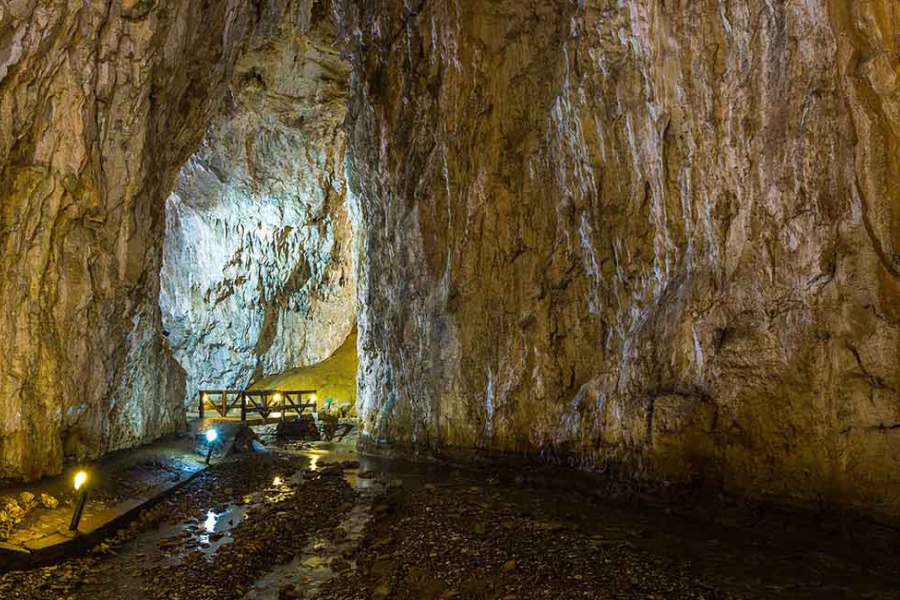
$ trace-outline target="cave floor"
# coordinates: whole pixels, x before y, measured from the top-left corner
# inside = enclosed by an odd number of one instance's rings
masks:
[[[68,466],[61,475],[47,478],[37,482],[0,488],[0,502],[7,498],[19,501],[18,505],[27,510],[21,521],[5,533],[4,541],[17,546],[51,536],[57,531],[67,529],[77,495],[72,486],[74,473],[83,469],[89,472],[90,492],[81,523],[82,530],[90,529],[103,523],[110,511],[122,503],[138,501],[154,494],[156,490],[188,477],[203,468],[203,457],[195,451],[193,438],[187,435],[171,435],[163,438],[154,443],[124,451],[113,452],[100,460]],[[23,492],[32,495],[31,507],[25,506],[21,499]],[[42,505],[41,498],[48,498],[52,505]]]
[[[725,525],[652,507],[606,501],[568,490],[534,485],[513,470],[462,470],[439,465],[355,456],[353,437],[342,442],[271,446],[271,453],[242,455],[216,463],[89,554],[56,565],[0,575],[0,598],[9,599],[283,599],[461,599],[746,598],[900,598],[895,539],[871,539],[844,529],[787,530],[782,521],[761,519],[751,525]]]

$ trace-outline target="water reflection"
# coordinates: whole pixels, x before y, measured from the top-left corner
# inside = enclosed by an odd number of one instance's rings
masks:
[[[212,509],[207,512],[206,518],[204,522],[204,528],[207,533],[212,533],[215,531],[217,522],[218,520],[218,516]]]

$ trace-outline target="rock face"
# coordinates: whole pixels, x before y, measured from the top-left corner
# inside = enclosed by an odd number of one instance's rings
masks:
[[[353,282],[348,257],[357,255],[359,344],[358,403],[368,448],[534,451],[581,466],[667,480],[699,479],[750,495],[774,494],[900,515],[900,186],[900,11],[888,0],[776,2],[768,0],[497,0],[490,2],[239,1],[197,2],[20,0],[0,3],[0,344],[0,476],[31,477],[58,470],[63,454],[94,455],[154,437],[183,421],[184,373],[171,354],[172,344],[195,383],[234,381],[322,357],[339,344]],[[351,61],[346,129],[348,193],[342,174],[345,141],[338,128],[345,71],[324,35],[341,38]],[[159,273],[166,229],[170,235],[161,290]],[[361,246],[346,242],[353,222]],[[164,337],[160,297],[171,334]],[[321,21],[338,19],[341,35]]]
[[[352,236],[347,189],[344,178],[346,137],[342,131],[349,66],[332,47],[336,35],[332,20],[320,3],[305,19],[284,23],[246,50],[237,64],[225,114],[213,121],[200,148],[180,172],[174,193],[168,199],[160,304],[163,322],[177,360],[187,372],[187,401],[192,405],[199,389],[243,388],[261,376],[321,361],[331,355],[342,343],[356,323]]]
[[[284,29],[307,31],[316,19],[330,17],[328,2],[223,0],[215,2],[124,0],[26,0],[0,3],[0,308],[0,478],[30,478],[59,471],[64,454],[80,458],[147,441],[184,423],[185,373],[173,357],[161,323],[159,276],[166,223],[164,207],[180,169],[201,144],[209,121],[221,112],[236,61],[246,53],[265,51],[265,39],[279,37]],[[319,219],[293,234],[282,228],[283,240],[261,235],[252,244],[245,235],[227,234],[227,242],[241,247],[244,260],[270,260],[275,252],[293,250],[304,236],[318,236],[309,269],[316,293],[307,293],[310,306],[328,305],[333,271],[323,267],[324,255],[340,255],[326,240],[342,227],[314,203],[343,198],[334,167],[317,182],[305,181],[312,191],[320,184],[336,188],[313,197],[309,210],[289,214],[282,220]],[[286,316],[266,307],[292,305],[295,314],[299,293],[277,273],[260,295],[270,322]],[[283,133],[275,123],[269,127],[241,114],[218,120],[210,135],[258,131]],[[307,157],[292,164],[319,167],[342,154],[340,139],[334,139],[335,148],[323,153],[307,148]],[[263,154],[254,149],[239,155],[231,145],[220,154],[247,167]],[[334,130],[325,120],[317,125],[295,126],[298,136]],[[196,219],[202,207],[181,196],[181,216]],[[204,160],[216,161],[216,153],[202,151],[187,170],[205,168]],[[312,356],[325,351],[308,342],[295,356]],[[235,190],[245,183],[223,177],[221,189]],[[276,147],[285,137],[258,141]],[[288,261],[303,275],[298,256]],[[278,338],[279,326],[261,327]],[[286,180],[283,192],[300,184]]]
[[[253,389],[308,390],[315,390],[318,409],[321,413],[331,399],[330,408],[336,414],[344,408],[349,416],[353,416],[356,402],[356,377],[358,369],[357,332],[352,330],[339,348],[327,359],[310,366],[291,369],[279,374],[264,378],[253,385]],[[312,400],[304,397],[304,401]]]
[[[166,3],[165,9],[152,2],[28,0],[0,3],[0,254],[0,353],[0,477],[33,477],[60,470],[63,454],[91,455],[148,440],[182,422],[183,375],[160,334],[159,283],[164,199],[179,168],[196,147],[230,76],[230,67],[256,15],[240,2],[224,1],[205,6],[184,0]]]
[[[900,334],[900,238],[898,36],[900,13],[890,2],[654,0],[501,0],[494,2],[345,3],[345,15],[355,46],[349,117],[352,177],[366,223],[360,279],[360,346],[359,403],[369,447],[532,450],[589,468],[621,467],[638,476],[681,480],[694,477],[751,495],[775,494],[900,514]]]

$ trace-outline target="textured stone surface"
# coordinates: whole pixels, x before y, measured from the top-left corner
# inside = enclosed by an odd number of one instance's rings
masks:
[[[900,514],[900,330],[900,236],[898,39],[900,8],[889,2],[730,0],[550,0],[336,2],[350,59],[347,172],[360,203],[342,187],[337,113],[293,115],[310,79],[330,73],[289,30],[307,31],[327,2],[108,2],[0,1],[0,344],[0,475],[33,476],[58,469],[63,451],[92,455],[152,437],[183,419],[184,378],[162,334],[159,273],[164,235],[164,203],[182,166],[207,134],[205,145],[180,176],[169,226],[188,237],[218,233],[231,247],[186,263],[167,284],[173,331],[188,370],[230,378],[242,364],[260,372],[324,355],[333,338],[320,333],[332,307],[346,302],[347,220],[362,223],[358,254],[359,344],[358,403],[369,446],[534,451],[590,469],[620,468],[639,477],[705,480],[752,496],[770,494]],[[238,195],[265,208],[258,222],[287,235],[236,227]],[[221,350],[223,316],[233,310],[245,339]],[[279,148],[315,139],[334,139],[333,147],[285,158]],[[306,207],[274,216],[290,196],[313,199]],[[231,71],[244,48],[261,59]],[[236,91],[223,114],[220,100],[231,83]],[[246,262],[221,271],[225,254]],[[298,62],[280,54],[296,42]],[[273,184],[265,172],[291,175]],[[343,83],[324,84],[326,98]]]
[[[0,308],[0,415],[0,477],[30,478],[59,470],[64,453],[80,458],[147,441],[184,423],[185,377],[162,333],[159,278],[165,223],[164,206],[180,169],[200,144],[212,117],[221,113],[235,63],[243,52],[265,51],[265,40],[278,37],[284,28],[303,31],[330,9],[327,3],[293,0],[192,2],[41,0],[0,1]],[[231,131],[264,131],[266,127],[238,116]],[[274,248],[294,250],[302,234],[287,235]],[[310,149],[306,161],[314,166],[343,152],[339,148],[325,158]],[[305,227],[326,239],[332,226],[322,221]],[[308,343],[296,356],[320,352]],[[312,206],[306,214],[315,219],[323,213]],[[239,245],[246,239],[229,235],[227,242]],[[260,251],[252,259],[271,259],[271,253]],[[314,253],[332,252],[323,241]],[[194,167],[211,156],[202,152]]]
[[[225,114],[215,119],[201,147],[182,170],[168,203],[160,302],[163,320],[176,358],[187,372],[187,399],[192,405],[199,389],[244,388],[258,377],[317,362],[329,357],[342,343],[356,322],[352,231],[344,173],[346,138],[342,130],[349,66],[332,47],[336,35],[331,16],[320,4],[308,18],[285,22],[243,53],[236,67]]]
[[[889,2],[680,0],[523,0],[425,2],[346,2],[346,17],[356,45],[350,107],[351,165],[366,224],[360,286],[360,408],[370,446],[479,448],[539,452],[589,468],[622,467],[631,474],[667,479],[697,478],[752,495],[772,494],[900,513],[900,401],[897,394],[900,238],[898,39],[900,10]]]
[[[230,66],[255,14],[240,2],[226,1],[204,5],[195,2],[141,3],[150,9],[130,13],[119,1],[24,0],[0,3],[0,306],[0,477],[32,477],[59,470],[64,452],[78,456],[93,455],[150,439],[182,422],[183,377],[160,334],[158,276],[163,228],[163,203],[178,169],[199,143],[205,124],[230,77]]]

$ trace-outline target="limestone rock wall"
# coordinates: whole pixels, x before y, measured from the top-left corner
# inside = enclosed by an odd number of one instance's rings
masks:
[[[285,22],[306,28],[321,0],[226,0],[207,2],[188,0],[4,0],[0,2],[0,396],[0,478],[30,478],[59,471],[64,454],[80,458],[147,441],[184,423],[184,374],[163,334],[159,304],[165,205],[179,170],[201,143],[210,119],[222,113],[222,100],[232,82],[233,65],[247,48],[260,48],[263,40],[278,33]]]
[[[174,192],[167,201],[167,217],[160,303],[174,356],[187,372],[186,402],[192,405],[199,389],[243,388],[262,376],[322,361],[338,348],[356,324],[351,218],[344,175],[346,138],[342,131],[349,67],[333,46],[336,33],[328,3],[318,3],[301,19],[285,21],[245,51],[238,62],[223,114],[213,121],[199,150],[180,172]]]
[[[617,468],[656,479],[700,478],[746,494],[786,496],[900,514],[900,406],[898,373],[900,253],[898,34],[900,10],[889,2],[729,0],[520,0],[374,3],[348,0],[341,7],[354,50],[349,119],[352,177],[366,225],[360,276],[359,407],[369,445],[428,450],[441,447],[533,452],[591,468]]]
[[[0,477],[34,477],[59,470],[63,454],[89,456],[149,439],[182,422],[183,376],[160,333],[160,313],[157,300],[164,199],[178,169],[199,142],[223,85],[230,80],[230,66],[255,16],[242,2],[172,2],[25,0],[0,4],[0,308]]]

